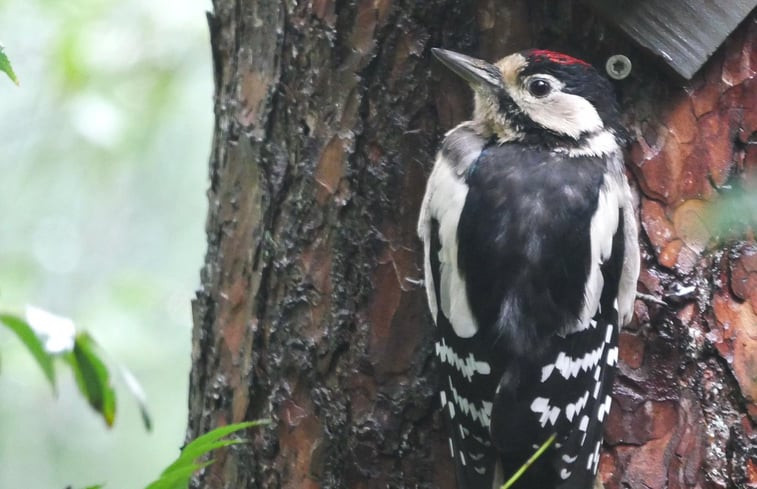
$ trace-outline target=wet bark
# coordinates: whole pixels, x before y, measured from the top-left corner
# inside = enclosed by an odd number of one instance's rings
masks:
[[[209,19],[216,84],[216,123],[210,165],[208,250],[195,310],[188,438],[226,423],[269,417],[272,425],[249,433],[252,442],[215,455],[217,462],[196,477],[195,488],[454,488],[446,437],[437,412],[433,332],[421,283],[421,252],[414,229],[425,181],[441,134],[469,115],[470,96],[466,87],[430,59],[429,49],[438,45],[492,60],[517,50],[537,46],[569,52],[601,66],[610,54],[625,53],[636,63],[632,77],[617,84],[634,139],[628,168],[640,199],[644,268],[639,289],[664,302],[637,301],[637,319],[622,336],[621,365],[601,468],[606,487],[744,487],[757,481],[754,423],[757,419],[757,254],[752,230],[726,235],[703,219],[729,192],[757,171],[755,81],[757,31],[753,18],[740,28],[691,83],[684,84],[580,4],[548,1],[356,0],[265,1],[216,0]]]

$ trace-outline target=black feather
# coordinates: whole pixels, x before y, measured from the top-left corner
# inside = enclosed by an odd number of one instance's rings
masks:
[[[498,454],[492,443],[489,428],[465,412],[455,398],[471,400],[477,410],[484,409],[483,401],[492,402],[501,370],[496,368],[488,375],[477,375],[469,380],[457,368],[441,359],[442,381],[441,390],[446,401],[441,407],[447,421],[452,453],[457,473],[458,489],[470,489],[491,488]],[[463,358],[488,359],[490,354],[490,347],[481,335],[475,335],[470,338],[460,338],[454,331],[439,302],[441,277],[439,255],[441,247],[438,222],[432,218],[431,225],[429,256],[437,301],[438,309],[436,324],[439,340],[436,345],[438,357],[440,348],[453,352]],[[466,464],[462,462],[461,453],[466,459]]]
[[[450,424],[450,442],[457,471],[459,489],[491,489],[496,465],[499,461],[507,478],[553,433],[557,433],[560,446],[551,448],[523,477],[514,489],[590,489],[594,478],[594,450],[601,441],[602,425],[596,419],[614,378],[614,366],[608,364],[609,349],[617,345],[618,315],[614,305],[623,263],[623,220],[619,209],[619,225],[614,236],[611,256],[601,267],[604,283],[594,327],[572,332],[568,326],[577,324],[584,304],[584,291],[590,268],[591,221],[597,209],[599,192],[607,172],[604,160],[593,157],[569,157],[525,143],[487,144],[474,161],[470,157],[483,142],[476,134],[465,129],[454,131],[442,147],[442,156],[460,175],[462,169],[469,189],[457,228],[458,265],[467,283],[465,293],[479,330],[469,338],[459,337],[442,310],[441,293],[442,266],[439,256],[442,249],[438,222],[432,218],[430,224],[429,262],[437,308],[438,351],[441,361],[444,416]],[[599,382],[595,381],[593,368],[565,378],[556,371],[543,380],[543,368],[562,354],[576,359],[596,349],[599,353]],[[531,403],[541,396],[562,410],[554,423],[542,424]],[[466,375],[455,362],[485,361],[490,369],[487,374]],[[591,392],[579,414],[568,419],[565,408],[587,392]],[[585,432],[577,429],[582,416],[591,417]],[[570,476],[564,479],[559,475],[569,468]]]
[[[459,265],[465,277],[473,313],[489,339],[517,356],[539,349],[544,339],[560,328],[576,321],[583,306],[583,296],[590,260],[590,221],[597,207],[597,198],[605,170],[602,159],[589,157],[569,158],[548,151],[519,144],[489,145],[469,170],[467,181],[470,188],[458,227]]]

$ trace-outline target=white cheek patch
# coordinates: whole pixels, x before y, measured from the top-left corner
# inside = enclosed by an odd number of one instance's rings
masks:
[[[548,79],[554,90],[544,98],[536,98],[523,88],[509,89],[510,95],[530,119],[548,129],[561,134],[577,139],[584,133],[593,133],[605,127],[595,107],[583,97],[559,91],[565,86],[555,78],[548,75],[539,75],[539,78]],[[528,79],[523,83],[528,84]]]
[[[575,95],[560,92],[556,92],[542,99],[534,99],[522,107],[531,119],[545,127],[558,133],[564,134],[577,139],[583,133],[589,133],[597,131],[603,128],[602,121],[593,105],[582,97]]]

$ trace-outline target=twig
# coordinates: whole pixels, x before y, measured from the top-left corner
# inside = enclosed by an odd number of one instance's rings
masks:
[[[500,489],[509,489],[541,455],[552,445],[556,438],[556,434],[553,434],[550,438],[545,441],[538,449],[518,470]]]

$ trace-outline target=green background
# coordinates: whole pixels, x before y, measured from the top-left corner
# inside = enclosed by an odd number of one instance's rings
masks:
[[[118,409],[115,427],[110,431],[77,392],[69,371],[59,367],[59,396],[55,398],[36,363],[11,334],[0,330],[0,488],[60,489],[104,482],[112,489],[141,488],[176,456],[184,437],[191,334],[191,299],[198,284],[204,249],[208,157],[212,127],[212,74],[205,12],[211,6],[202,0],[73,0],[0,0],[0,38],[22,84],[18,88],[3,77],[0,83],[0,311],[22,314],[27,303],[73,319],[79,328],[89,331],[109,356],[130,368],[143,385],[155,425],[152,434],[143,429],[136,404],[117,378]]]

